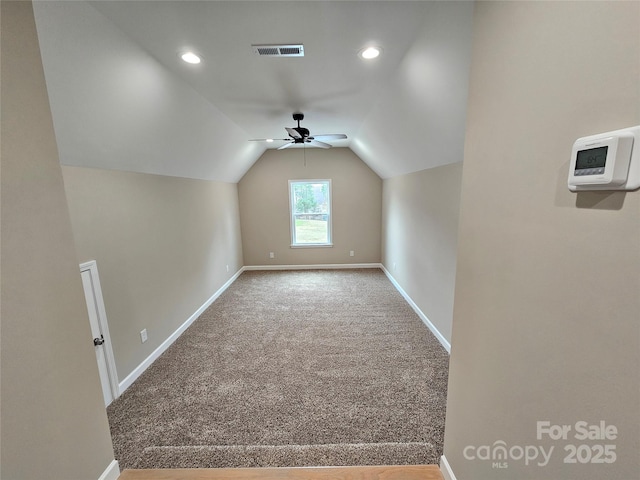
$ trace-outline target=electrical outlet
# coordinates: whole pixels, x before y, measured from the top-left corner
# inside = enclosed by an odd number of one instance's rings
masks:
[[[275,254],[274,252],[270,252],[269,254],[269,258],[273,259],[275,258]]]
[[[356,254],[355,253],[354,250],[351,250],[349,254],[351,258],[352,257]]]
[[[395,272],[396,268],[396,262],[393,262],[393,269]]]
[[[147,331],[146,329],[142,329],[144,330],[140,331],[141,342],[144,343],[146,342],[148,338]]]
[[[229,272],[229,265],[226,265],[226,272]]]

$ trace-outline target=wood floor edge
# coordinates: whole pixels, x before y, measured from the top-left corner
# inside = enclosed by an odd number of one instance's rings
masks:
[[[255,468],[188,469],[127,469],[122,472],[118,480],[444,480],[439,465],[386,465],[381,466],[303,467]]]

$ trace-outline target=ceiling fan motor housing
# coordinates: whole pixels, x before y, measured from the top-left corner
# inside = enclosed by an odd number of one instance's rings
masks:
[[[309,135],[309,130],[300,126],[300,121],[304,119],[304,114],[300,112],[294,112],[293,115],[293,119],[298,122],[298,126],[292,128],[297,131],[302,138],[295,138],[294,141],[296,143],[304,143],[306,139]]]

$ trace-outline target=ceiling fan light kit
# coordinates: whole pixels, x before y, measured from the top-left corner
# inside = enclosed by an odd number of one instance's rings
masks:
[[[311,136],[308,129],[300,126],[300,121],[304,119],[304,114],[300,112],[295,112],[293,115],[293,120],[297,122],[297,127],[284,127],[290,137],[287,139],[252,139],[249,141],[265,141],[270,143],[276,140],[289,141],[277,149],[279,150],[285,149],[297,144],[301,144],[304,146],[310,146],[327,149],[333,146],[323,141],[328,140],[340,140],[347,139],[347,135],[343,134],[321,134]]]

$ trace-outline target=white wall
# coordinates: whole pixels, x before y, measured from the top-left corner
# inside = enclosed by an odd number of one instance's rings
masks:
[[[352,143],[351,148],[383,179],[462,161],[471,46],[472,21],[474,2],[455,1],[451,2],[429,2],[428,11],[423,28],[404,58],[396,73],[370,110]]]
[[[571,193],[566,186],[571,147],[577,137],[640,124],[640,2],[478,2],[476,9],[463,179],[450,372],[444,452],[458,480],[540,479],[587,480],[638,478],[640,459],[640,382],[638,374],[640,356],[640,192]],[[507,468],[492,468],[492,461],[465,457],[465,447],[491,446],[501,440],[508,446],[555,448],[547,466],[507,458]],[[615,463],[565,463],[566,445],[585,445],[589,454],[595,445],[615,445]],[[599,425],[601,420],[618,428],[617,438],[602,441],[576,439],[575,423],[581,421]],[[537,434],[537,421],[571,426],[567,440],[554,440]]]
[[[229,182],[236,182],[265,149],[259,142],[247,142],[248,135],[199,94],[128,37],[88,2],[43,1],[35,3],[35,11],[60,158],[62,165],[91,167]],[[185,69],[191,67],[180,61]]]
[[[95,353],[73,240],[42,67],[31,3],[3,1],[1,5],[1,137],[1,300],[1,429],[0,433],[1,457],[0,477],[7,480],[97,480],[113,461],[113,452],[98,373]]]

